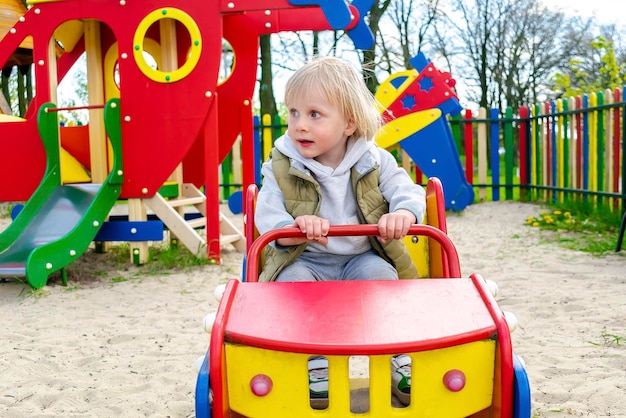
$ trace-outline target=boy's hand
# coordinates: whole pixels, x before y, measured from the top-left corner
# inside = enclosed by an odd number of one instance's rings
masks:
[[[378,224],[379,234],[379,241],[383,243],[391,239],[401,239],[406,235],[411,225],[416,223],[416,216],[411,212],[404,209],[399,209],[397,211],[383,215],[379,220]]]
[[[312,215],[304,215],[296,217],[292,226],[300,229],[300,231],[306,234],[306,238],[282,238],[277,240],[277,244],[283,246],[298,245],[306,241],[315,242],[324,245],[328,243],[327,235],[330,227],[329,220]]]

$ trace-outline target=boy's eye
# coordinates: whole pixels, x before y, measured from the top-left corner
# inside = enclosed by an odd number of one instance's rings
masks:
[[[291,115],[295,117],[296,117],[300,114],[299,113],[297,110],[293,109],[291,109],[290,112]]]
[[[314,118],[318,118],[322,115],[320,113],[316,111],[312,111],[311,113],[311,117]]]

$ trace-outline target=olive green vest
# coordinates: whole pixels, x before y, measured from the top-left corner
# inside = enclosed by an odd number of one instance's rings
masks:
[[[274,148],[271,154],[273,171],[278,184],[284,197],[287,211],[295,218],[302,215],[318,214],[321,202],[321,192],[320,185],[311,175],[291,167],[289,158]],[[379,188],[379,171],[377,166],[362,175],[353,167],[351,171],[351,182],[356,200],[360,223],[376,224],[381,216],[388,212],[389,208]],[[390,240],[383,244],[374,237],[369,237],[371,245],[379,254],[396,268],[400,279],[417,278],[417,271],[404,244],[403,240]],[[265,263],[258,281],[274,281],[282,269],[297,259],[309,243],[304,243],[284,250],[278,250],[270,246],[265,247]]]

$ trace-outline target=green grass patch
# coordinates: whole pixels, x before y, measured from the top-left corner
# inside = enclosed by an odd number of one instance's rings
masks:
[[[0,218],[5,218],[7,219],[11,217],[11,213],[15,205],[14,204],[4,203],[0,203]]]
[[[526,221],[527,225],[544,230],[556,231],[552,238],[563,247],[597,255],[601,255],[615,250],[621,217],[616,211],[612,211],[605,207],[594,207],[589,202],[563,202],[557,206],[549,205],[547,210],[543,211],[537,216],[531,216]]]
[[[129,281],[135,278],[133,277],[128,277],[116,276],[111,278],[111,282],[114,283],[120,283]]]
[[[614,334],[606,331],[604,328],[600,335],[602,342],[588,341],[592,345],[600,346],[611,347],[623,346],[626,342],[626,336]]]
[[[24,285],[23,289],[21,291],[18,296],[22,298],[31,298],[37,301],[42,298],[50,295],[50,290],[44,287],[37,289],[31,288],[24,279],[20,278],[16,278],[16,280]]]
[[[143,275],[161,275],[170,273],[174,271],[187,271],[200,266],[215,264],[213,260],[197,256],[189,251],[186,247],[182,246],[153,245],[149,247],[148,262],[140,268]],[[129,263],[130,243],[123,243],[110,247],[109,251],[114,261],[120,264]],[[113,280],[115,282],[129,281],[131,279],[119,277]]]

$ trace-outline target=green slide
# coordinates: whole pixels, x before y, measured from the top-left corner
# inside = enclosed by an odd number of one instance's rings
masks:
[[[59,146],[59,133],[57,111],[52,103],[46,103],[40,109],[38,115],[38,129],[45,149],[47,160],[46,170],[40,184],[13,222],[0,235],[0,277],[7,278],[25,277],[30,286],[37,289],[43,287],[47,282],[49,275],[69,265],[86,251],[120,195],[123,176],[122,165],[120,111],[119,99],[112,99],[105,104],[104,111],[105,128],[114,153],[113,166],[108,176],[103,184],[89,184],[61,185]],[[66,282],[65,271],[62,280]]]

